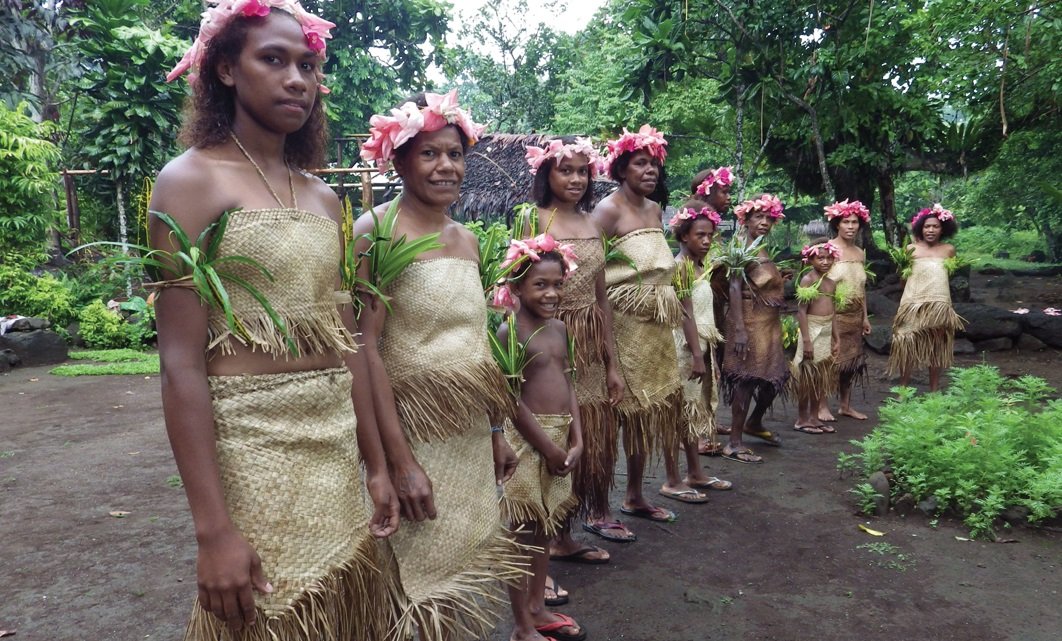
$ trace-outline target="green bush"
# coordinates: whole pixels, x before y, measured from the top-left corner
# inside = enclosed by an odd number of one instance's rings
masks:
[[[1000,227],[974,226],[975,227],[962,228],[952,241],[959,254],[963,254],[970,258],[979,255],[987,257],[994,257],[997,252],[1003,251],[1008,252],[1011,259],[1020,259],[1037,250],[1046,252],[1046,245],[1043,239],[1036,231],[1008,229]]]
[[[126,323],[121,315],[108,309],[102,301],[95,301],[81,310],[79,317],[80,324],[79,333],[87,347],[101,349],[121,348],[130,346],[129,336],[125,327]]]
[[[1042,379],[1030,376],[1006,380],[995,367],[981,366],[951,370],[952,385],[944,392],[918,395],[910,388],[899,388],[899,398],[887,400],[880,410],[881,424],[862,441],[853,441],[859,448],[865,476],[888,466],[892,468],[894,497],[910,492],[918,501],[934,496],[941,511],[952,510],[961,515],[974,536],[992,538],[996,520],[1007,507],[1027,507],[1031,524],[1052,517],[1062,508],[1062,400],[1046,400],[1055,393]]]
[[[25,113],[24,104],[12,110],[0,100],[0,246],[4,251],[33,249],[43,247],[46,229],[57,221],[54,195],[57,176],[54,166],[60,161],[60,149],[49,140],[55,129],[55,122],[36,123]]]
[[[76,318],[76,309],[77,301],[65,279],[60,279],[47,273],[37,276],[31,272],[46,256],[9,252],[4,257],[4,262],[0,264],[0,315],[16,314],[35,317],[46,318],[59,327],[64,327]]]

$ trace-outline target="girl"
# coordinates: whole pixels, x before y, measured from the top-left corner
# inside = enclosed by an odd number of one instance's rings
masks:
[[[866,305],[865,290],[866,279],[864,251],[856,244],[870,220],[870,211],[859,201],[844,200],[825,207],[825,215],[833,236],[831,243],[840,250],[841,255],[834,263],[828,275],[831,280],[843,284],[848,291],[848,301],[845,306],[837,309],[834,318],[837,336],[837,367],[839,374],[839,414],[864,421],[868,417],[851,406],[852,389],[855,382],[865,377],[867,369],[863,338],[871,332]],[[835,421],[824,396],[818,411],[819,421]]]
[[[701,439],[715,443],[715,410],[717,406],[718,372],[714,357],[715,346],[722,340],[714,321],[713,297],[704,262],[712,244],[716,228],[720,221],[720,216],[703,201],[691,200],[684,204],[670,222],[671,232],[678,241],[680,249],[675,259],[677,266],[675,281],[676,292],[685,311],[681,330],[676,328],[673,332],[678,358],[680,377],[684,381],[684,405],[681,444],[686,453],[688,474],[683,480],[679,477],[676,452],[669,450],[664,452],[667,481],[660,491],[663,496],[688,503],[704,503],[708,497],[698,489],[728,490],[733,486],[730,482],[705,475],[698,458],[698,446]]]
[[[608,300],[604,274],[604,256],[600,229],[588,216],[593,196],[593,183],[599,159],[588,139],[568,137],[551,140],[545,147],[528,146],[526,158],[534,177],[532,194],[543,229],[561,242],[571,245],[580,259],[580,268],[567,280],[557,317],[565,323],[575,342],[576,391],[585,438],[586,450],[573,471],[573,485],[580,502],[580,514],[606,539],[621,542],[630,541],[634,536],[624,525],[611,519],[608,497],[613,484],[618,432],[613,408],[623,397],[623,380],[618,371],[612,332],[612,310]],[[608,551],[596,546],[581,545],[572,538],[570,527],[564,526],[551,544],[551,558],[568,562],[599,564],[609,561]],[[524,234],[538,231],[525,227]]]
[[[413,97],[387,115],[373,115],[370,140],[363,145],[361,157],[383,169],[392,162],[404,185],[399,199],[379,206],[377,216],[392,208],[398,213],[394,236],[414,239],[435,233],[441,246],[419,256],[385,289],[390,311],[378,300],[370,301],[363,330],[385,450],[404,518],[411,522],[389,540],[390,596],[394,619],[388,638],[406,640],[417,627],[423,640],[480,638],[494,622],[485,605],[500,598],[498,580],[514,580],[522,574],[521,550],[500,525],[496,485],[512,472],[516,457],[500,432],[492,433],[489,418],[512,415],[511,397],[489,347],[486,308],[480,277],[478,243],[472,232],[449,218],[448,207],[457,199],[464,174],[465,150],[483,131],[457,103],[456,91],[444,95],[425,93]],[[363,214],[354,225],[359,254],[372,251],[365,235],[374,232],[373,214]],[[361,261],[362,278],[371,279],[367,261]]]
[[[568,335],[564,323],[556,318],[566,279],[575,269],[571,245],[558,243],[547,234],[513,242],[504,267],[515,265],[505,286],[510,293],[495,300],[519,300],[515,318],[516,338],[525,346],[527,363],[524,369],[515,419],[506,425],[505,437],[517,454],[519,463],[513,476],[505,485],[501,509],[525,545],[533,546],[531,575],[510,586],[509,590],[515,626],[510,641],[541,641],[545,638],[579,641],[587,635],[571,617],[546,611],[543,598],[548,562],[545,549],[548,539],[568,519],[568,512],[577,505],[570,475],[583,450],[578,403],[571,380],[572,364],[568,360]],[[512,328],[509,323],[501,323],[497,336],[504,345]]]
[[[252,258],[270,271],[272,279],[243,262],[227,262],[225,270],[260,290],[285,326],[278,326],[246,289],[230,285],[227,292],[239,323],[227,323],[225,313],[202,303],[186,274],[175,264],[156,302],[163,403],[167,431],[190,504],[198,543],[198,605],[186,632],[186,639],[229,638],[264,639],[368,638],[379,633],[372,598],[381,591],[372,562],[376,545],[369,535],[388,536],[397,528],[397,503],[387,475],[362,353],[356,351],[350,296],[336,296],[341,241],[339,200],[322,181],[294,168],[321,166],[326,134],[320,91],[320,65],[332,24],[309,14],[293,0],[234,0],[206,10],[196,42],[167,78],[192,70],[193,104],[181,138],[190,148],[165,166],[156,182],[150,206],[154,213],[165,212],[193,239],[229,211],[217,256]],[[149,222],[152,246],[169,252],[176,248],[173,235],[157,214]],[[364,461],[374,512],[370,520],[363,504],[358,458]]]
[[[837,284],[827,276],[836,259],[840,257],[841,251],[827,240],[806,246],[801,251],[802,262],[812,268],[803,277],[797,286],[799,335],[797,343],[798,349],[793,361],[793,376],[791,383],[798,399],[798,417],[793,429],[809,434],[834,433],[835,429],[822,422],[817,415],[821,400],[832,391],[837,381],[836,365],[833,355],[836,348],[835,299]]]
[[[963,321],[952,309],[948,271],[944,261],[956,257],[955,247],[942,241],[955,235],[959,228],[954,214],[937,203],[918,212],[911,221],[911,231],[916,242],[907,246],[907,250],[913,253],[913,266],[911,275],[906,281],[903,294],[893,325],[893,342],[888,363],[888,376],[899,374],[901,386],[908,386],[913,368],[929,368],[929,390],[939,390],[941,370],[952,365],[955,332],[963,328]]]
[[[754,264],[730,277],[729,304],[724,333],[727,341],[722,372],[722,384],[724,399],[731,403],[732,425],[729,442],[723,449],[723,457],[743,463],[760,463],[764,460],[743,444],[742,435],[748,433],[776,446],[781,444],[777,436],[763,427],[762,418],[777,394],[783,390],[790,374],[783,350],[780,317],[780,309],[783,303],[783,277],[762,246]],[[747,244],[765,237],[777,221],[784,218],[782,202],[774,195],[764,194],[758,198],[744,202],[734,210],[739,226],[744,227]],[[750,404],[754,399],[755,406],[749,415]]]

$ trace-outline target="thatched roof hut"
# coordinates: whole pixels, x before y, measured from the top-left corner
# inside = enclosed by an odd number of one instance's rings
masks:
[[[460,197],[450,210],[456,220],[500,220],[510,224],[513,207],[530,200],[533,179],[525,160],[525,148],[529,145],[541,145],[555,136],[550,135],[489,134],[482,137],[466,154],[466,169]],[[595,180],[594,185],[595,203],[616,188],[616,184],[606,180]]]

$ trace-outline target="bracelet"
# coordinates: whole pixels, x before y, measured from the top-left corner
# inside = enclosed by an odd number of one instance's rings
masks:
[[[492,426],[491,429],[491,434],[496,433],[503,432],[504,428],[500,426]]]

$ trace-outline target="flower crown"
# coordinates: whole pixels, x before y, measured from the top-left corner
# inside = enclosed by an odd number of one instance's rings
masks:
[[[421,108],[412,102],[407,102],[396,109],[391,109],[391,116],[376,114],[370,118],[370,138],[361,146],[360,157],[367,162],[375,162],[380,171],[384,171],[395,156],[395,150],[421,132],[435,132],[449,125],[456,125],[462,132],[471,146],[477,142],[485,127],[474,122],[470,114],[459,106],[457,99],[457,89],[446,94],[424,93],[426,107]]]
[[[707,197],[713,187],[717,185],[723,187],[731,185],[733,181],[732,167],[719,167],[709,173],[696,189],[696,195]]]
[[[686,221],[692,221],[700,217],[708,219],[714,226],[718,227],[721,222],[720,215],[711,208],[706,206],[699,210],[695,210],[691,208],[682,208],[672,217],[669,223],[670,228],[674,233],[682,223]]]
[[[553,253],[559,254],[566,268],[566,278],[577,269],[577,257],[571,244],[559,242],[549,234],[541,234],[537,236],[524,239],[512,239],[505,258],[501,264],[502,273],[510,273],[521,263],[526,261],[539,262],[542,254]],[[512,279],[506,279],[496,288],[493,299],[493,306],[509,310],[515,309],[515,297],[511,288]]]
[[[667,154],[665,147],[669,144],[660,132],[647,124],[643,124],[636,133],[632,133],[623,127],[623,134],[616,140],[606,142],[607,154],[602,162],[601,171],[607,175],[612,164],[624,153],[633,152],[643,149],[662,164],[666,158]]]
[[[842,254],[840,248],[829,241],[813,245],[806,245],[801,251],[801,259],[804,264],[809,264],[814,257],[822,250],[826,250],[834,260],[839,260]]]
[[[530,173],[535,176],[542,164],[551,159],[559,163],[562,158],[571,158],[577,154],[585,155],[588,160],[589,171],[592,178],[596,174],[600,160],[600,156],[594,148],[589,138],[581,137],[575,139],[575,143],[565,144],[561,139],[553,139],[544,147],[534,146],[527,146],[525,158],[530,168]]]
[[[772,194],[763,194],[759,198],[747,200],[742,203],[735,208],[734,212],[739,224],[744,225],[747,214],[757,211],[761,211],[767,213],[770,217],[776,221],[784,218],[782,201]]]
[[[325,40],[331,38],[330,30],[337,25],[306,11],[297,0],[208,0],[213,6],[203,11],[198,36],[179,62],[166,77],[167,82],[172,81],[189,69],[188,81],[194,85],[198,76],[199,68],[211,40],[232,20],[239,17],[263,17],[268,16],[272,8],[280,9],[292,15],[300,25],[305,36],[309,48],[321,59],[325,58],[326,45]],[[322,93],[328,93],[327,88],[320,86]]]
[[[911,223],[912,226],[917,223],[920,219],[932,216],[943,222],[956,219],[954,215],[951,211],[946,209],[939,203],[935,203],[931,208],[926,208],[921,210],[912,218]]]
[[[844,201],[836,202],[831,205],[824,207],[825,216],[827,220],[831,221],[837,218],[844,218],[855,213],[864,223],[869,223],[870,219],[870,213],[867,207],[857,200],[849,202],[846,198]]]

